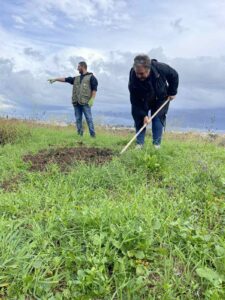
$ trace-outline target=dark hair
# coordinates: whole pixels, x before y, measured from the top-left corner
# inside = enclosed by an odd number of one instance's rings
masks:
[[[85,68],[86,70],[87,68],[87,63],[84,61],[83,61],[79,62],[79,64],[80,66]]]
[[[134,59],[134,63],[133,66],[134,68],[138,66],[138,65],[142,65],[145,68],[150,69],[151,67],[151,60],[148,55],[142,54],[137,55]]]

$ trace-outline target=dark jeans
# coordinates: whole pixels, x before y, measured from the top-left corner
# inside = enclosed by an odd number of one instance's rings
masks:
[[[76,104],[78,105],[74,105],[75,116],[77,129],[78,134],[82,136],[83,134],[83,129],[82,122],[83,112],[85,117],[89,129],[90,135],[93,137],[95,137],[95,133],[93,121],[92,117],[91,110],[90,106],[88,104],[84,105]]]
[[[152,123],[152,128],[153,144],[156,145],[160,145],[161,143],[162,136],[163,130],[163,124],[159,117],[157,116],[153,118]],[[146,131],[146,127],[138,136],[136,140],[137,144],[143,145],[144,143]],[[143,118],[139,118],[138,120],[137,118],[133,121],[135,121],[135,127],[137,133],[143,125]]]

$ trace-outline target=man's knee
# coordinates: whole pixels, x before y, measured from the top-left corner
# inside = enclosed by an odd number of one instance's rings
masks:
[[[77,121],[82,121],[82,115],[78,114],[75,115]]]

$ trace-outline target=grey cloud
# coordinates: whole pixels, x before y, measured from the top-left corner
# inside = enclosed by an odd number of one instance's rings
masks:
[[[148,54],[152,57],[169,64],[177,70],[180,76],[180,83],[177,97],[172,106],[174,108],[188,109],[225,107],[224,101],[225,87],[224,79],[225,69],[225,57],[178,58],[172,59],[167,58],[164,54],[162,48],[151,49]],[[41,78],[34,75],[29,70],[15,71],[13,61],[0,59],[0,93],[4,98],[14,102],[17,107],[30,109],[37,108],[44,110],[56,107],[63,110],[67,109],[71,111],[71,101],[72,85],[66,84],[56,83],[50,86],[47,82],[48,75],[54,77],[61,73],[64,76],[70,76],[74,74],[74,66],[81,60],[81,56],[67,57],[72,67],[65,67],[59,63],[59,67],[58,74],[54,74],[51,70],[46,70],[46,78]],[[103,59],[96,59],[93,63],[89,65],[89,71],[93,71],[99,82],[98,90],[95,109],[103,111],[124,112],[130,115],[130,106],[128,88],[128,84],[129,72],[132,65],[135,54],[130,52],[112,51],[109,55],[107,60]]]
[[[182,23],[183,19],[181,18],[179,18],[175,20],[170,23],[171,27],[179,33],[182,33],[188,29],[182,25]]]
[[[170,59],[164,55],[163,48],[156,48],[149,51],[148,55],[152,58],[156,58],[159,61],[167,63],[178,71],[180,79],[180,83],[177,98],[172,105],[176,108],[181,108],[185,109],[190,108],[208,108],[225,107],[224,97],[225,91],[225,84],[224,80],[225,68],[225,57],[210,57],[180,58]],[[129,73],[135,54],[130,52],[115,51],[110,53],[109,59],[107,61],[101,60],[94,61],[90,68],[97,75],[99,82],[98,100],[105,106],[114,105],[121,107],[120,105],[124,105],[124,109],[129,110],[129,94],[127,88]]]
[[[85,61],[85,58],[81,56],[73,56],[69,58],[69,62],[70,62],[73,69],[77,67],[78,63],[82,61]]]
[[[173,63],[179,71],[182,77],[182,82],[185,86],[189,85],[194,86],[208,90],[212,90],[217,89],[217,90],[224,89],[225,87],[224,77],[225,73],[225,56],[223,57],[201,57],[185,59],[183,58],[176,58],[172,60]]]
[[[151,59],[157,58],[156,59],[159,61],[163,61],[161,62],[165,61],[165,62],[167,61],[167,57],[165,55],[163,51],[163,48],[161,47],[156,47],[158,48],[154,48],[149,51],[149,55]]]
[[[47,82],[47,76],[46,78],[34,76],[29,70],[15,71],[14,65],[12,61],[3,59],[0,58],[0,93],[5,100],[4,101],[5,104],[14,104],[15,109],[34,110],[46,110],[44,108],[56,105],[61,106],[65,108],[70,105],[70,97],[68,97],[68,91],[66,87],[63,89],[61,85],[55,85],[54,87]]]
[[[35,59],[39,61],[43,59],[45,57],[41,54],[42,53],[36,50],[31,47],[26,47],[28,48],[24,48],[24,54]]]

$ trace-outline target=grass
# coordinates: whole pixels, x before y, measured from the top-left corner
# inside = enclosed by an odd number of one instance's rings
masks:
[[[20,137],[0,147],[0,180],[18,180],[13,191],[0,190],[0,299],[159,299],[189,299],[206,299],[215,300],[225,299],[225,203],[224,199],[225,169],[225,153],[221,141],[207,136],[203,139],[199,135],[181,134],[166,134],[161,151],[154,151],[149,138],[143,151],[135,151],[132,147],[123,156],[115,155],[113,160],[101,166],[88,165],[81,162],[73,165],[69,173],[62,173],[57,165],[49,165],[47,172],[29,172],[29,164],[23,163],[22,156],[28,153],[37,153],[40,149],[77,146],[80,141],[72,127],[63,128],[22,123],[18,122],[16,127]],[[111,132],[98,128],[98,137],[94,140],[85,135],[82,140],[85,146],[112,148],[117,154],[133,134]]]
[[[9,120],[1,118],[0,119],[0,146],[10,143],[12,144],[15,143],[22,138],[28,137],[30,135],[30,131],[28,127],[25,125],[23,125],[23,122],[19,122],[19,129],[18,126],[18,121],[16,120]]]

